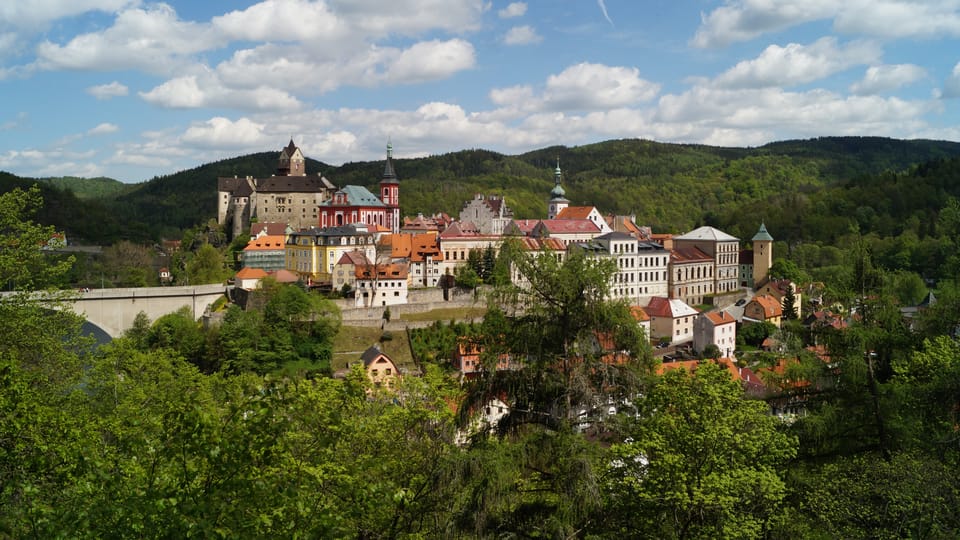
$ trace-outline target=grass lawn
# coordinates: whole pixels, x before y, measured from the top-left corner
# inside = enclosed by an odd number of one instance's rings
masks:
[[[374,344],[380,342],[382,350],[400,367],[413,368],[414,364],[409,345],[406,331],[392,331],[393,340],[379,341],[384,332],[377,327],[364,327],[342,326],[334,341],[334,351],[332,363],[333,372],[345,368],[348,362],[359,361],[361,353]]]
[[[400,320],[409,321],[448,321],[452,320],[463,321],[483,317],[486,312],[486,307],[470,307],[468,308],[442,308],[420,313],[405,314],[400,316]]]

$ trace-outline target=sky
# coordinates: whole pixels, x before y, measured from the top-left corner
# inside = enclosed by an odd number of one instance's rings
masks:
[[[418,157],[474,148],[517,154],[553,145],[574,146],[621,138],[745,147],[786,139],[853,135],[960,140],[960,0],[532,0],[525,2],[478,0],[174,0],[3,0],[0,4],[0,169],[22,176],[106,176],[126,182],[140,182],[228,157],[282,149],[292,138],[307,156],[331,165],[382,159],[389,140],[397,158]]]

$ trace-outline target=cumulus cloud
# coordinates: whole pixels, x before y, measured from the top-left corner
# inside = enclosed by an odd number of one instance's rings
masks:
[[[534,28],[528,25],[512,27],[505,35],[503,39],[503,42],[508,45],[524,45],[542,42],[542,37],[538,35]]]
[[[583,110],[612,108],[635,105],[654,98],[659,91],[659,85],[640,78],[638,69],[587,63],[581,63],[567,68],[559,74],[548,76],[543,97],[546,107],[552,110]]]
[[[523,2],[512,2],[505,8],[499,10],[498,15],[501,19],[505,19],[519,17],[523,16],[527,10],[527,4]]]
[[[489,8],[488,0],[392,0],[387,8],[382,0],[327,0],[327,4],[354,30],[370,37],[377,38],[396,34],[410,36],[436,30],[454,32],[472,31],[479,29],[483,13]]]
[[[183,133],[182,140],[186,143],[197,146],[214,148],[242,146],[247,147],[258,144],[267,144],[271,141],[264,140],[263,133],[265,124],[252,121],[247,118],[241,118],[235,121],[222,117],[214,117],[207,121],[194,124]]]
[[[847,0],[843,2],[832,0],[807,0],[803,2],[772,2],[768,0],[727,0],[723,5],[702,16],[702,22],[691,42],[697,47],[721,47],[737,42],[750,40],[764,34],[819,20],[832,20],[834,28],[841,33],[889,38],[945,36],[960,36],[960,6],[955,0]]]
[[[304,0],[265,0],[241,11],[232,11],[222,16],[214,17],[210,23],[232,39],[259,41],[308,41],[312,39],[320,39],[331,41],[345,38],[349,31],[348,24],[336,15],[325,2],[311,2]]]
[[[119,128],[117,125],[110,123],[102,123],[92,128],[85,133],[88,135],[99,135],[113,133],[119,130]]]
[[[855,94],[861,95],[876,94],[896,89],[910,84],[926,76],[926,69],[913,64],[897,64],[895,65],[884,65],[870,66],[861,80],[851,85],[850,90]]]
[[[106,84],[93,86],[86,89],[87,93],[101,100],[106,100],[115,97],[119,97],[128,95],[128,88],[124,85],[116,81]]]
[[[388,81],[398,83],[413,83],[441,79],[463,70],[472,68],[475,63],[475,52],[473,46],[467,41],[460,39],[454,39],[447,41],[430,41],[417,43],[405,50],[389,65],[386,75]]]
[[[751,88],[771,86],[790,86],[812,82],[845,70],[857,65],[874,63],[879,60],[881,53],[880,47],[874,43],[857,41],[839,47],[835,38],[825,37],[808,46],[792,43],[783,47],[772,45],[766,48],[760,56],[752,60],[742,61],[718,77],[715,82],[718,86],[726,88]]]
[[[957,63],[952,70],[951,74],[947,78],[944,84],[941,96],[946,99],[951,99],[960,98],[960,63]]]
[[[190,75],[171,79],[147,92],[139,92],[140,97],[149,103],[166,108],[179,108],[184,109],[206,107],[226,107],[257,110],[285,110],[302,108],[302,103],[285,91],[272,87],[265,86],[249,89],[234,89],[223,86],[217,78],[212,76],[201,77]]]
[[[191,55],[211,49],[224,43],[223,38],[216,32],[211,31],[208,25],[179,20],[173,8],[165,4],[158,4],[145,9],[129,9],[120,13],[111,27],[101,32],[83,34],[75,37],[63,46],[48,41],[41,42],[37,48],[37,64],[45,69],[108,70],[138,69],[153,73],[164,73],[191,61]]]
[[[131,5],[137,4],[139,0],[33,0],[29,2],[8,1],[0,3],[0,24],[31,30],[58,19],[74,16],[93,11],[114,12]]]

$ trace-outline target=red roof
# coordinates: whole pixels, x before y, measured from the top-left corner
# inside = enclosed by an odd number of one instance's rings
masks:
[[[676,248],[671,251],[671,262],[675,264],[702,262],[712,262],[714,258],[709,255],[698,248],[694,247],[690,248]]]
[[[560,240],[553,238],[544,238],[522,237],[517,239],[519,244],[520,249],[527,251],[565,251],[566,247]]]
[[[563,209],[557,214],[556,219],[566,220],[575,219],[587,219],[589,215],[596,207],[590,206],[570,206]]]
[[[600,230],[596,224],[587,219],[555,219],[551,220],[541,220],[535,229],[544,228],[549,234],[565,234],[588,233],[598,233]]]

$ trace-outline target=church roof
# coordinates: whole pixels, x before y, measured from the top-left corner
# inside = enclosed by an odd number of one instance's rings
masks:
[[[738,239],[711,226],[702,226],[692,231],[682,235],[674,237],[674,240],[693,240],[716,241],[738,241]]]
[[[379,198],[364,187],[349,185],[341,188],[338,192],[343,192],[346,196],[347,204],[335,204],[333,199],[327,200],[320,204],[320,206],[350,206],[383,207],[385,205]]]

